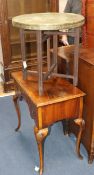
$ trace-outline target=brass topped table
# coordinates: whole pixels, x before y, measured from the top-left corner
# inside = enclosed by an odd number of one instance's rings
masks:
[[[20,28],[21,44],[21,48],[23,64],[23,78],[25,79],[27,76],[27,66],[26,62],[25,45],[24,31],[27,30],[36,32],[37,40],[37,50],[38,68],[38,72],[37,70],[38,76],[38,81],[39,91],[39,95],[43,95],[43,81],[53,75],[63,77],[69,78],[73,79],[73,84],[76,85],[77,85],[78,77],[78,64],[79,44],[79,29],[84,23],[84,17],[81,15],[70,13],[35,13],[33,14],[26,14],[14,17],[12,20],[13,27],[14,26]],[[67,32],[61,32],[64,31],[66,29],[72,29],[70,28],[75,28],[75,42],[74,61],[74,74],[72,75],[62,75],[57,73],[57,36],[65,33]],[[47,40],[47,58],[48,70],[47,72],[43,72],[42,67],[42,45],[45,40]],[[51,64],[50,53],[50,36],[53,36],[53,53],[54,57],[53,60],[53,64]]]

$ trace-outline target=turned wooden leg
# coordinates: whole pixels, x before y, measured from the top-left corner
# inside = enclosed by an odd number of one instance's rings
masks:
[[[43,129],[39,130],[38,129],[37,127],[34,127],[34,131],[36,139],[38,146],[39,155],[40,163],[40,175],[42,175],[44,166],[44,141],[46,137],[48,134],[48,128]]]
[[[75,119],[74,121],[78,126],[79,124],[80,129],[77,137],[76,146],[76,150],[77,154],[80,159],[83,159],[82,155],[80,153],[80,144],[81,140],[82,132],[84,128],[85,124],[84,120],[80,118],[81,119]]]
[[[14,130],[17,131],[18,131],[21,125],[21,115],[19,105],[19,101],[18,103],[19,99],[19,96],[15,95],[14,94],[13,99],[14,103],[17,114],[18,118],[18,125],[16,129]]]

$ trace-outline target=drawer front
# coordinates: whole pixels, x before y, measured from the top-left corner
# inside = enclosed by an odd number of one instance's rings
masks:
[[[77,98],[75,99],[70,100],[62,102],[61,102],[54,104],[46,106],[45,105],[42,109],[42,127],[46,127],[58,121],[65,119],[71,118],[75,118],[79,117],[79,99],[81,98]]]

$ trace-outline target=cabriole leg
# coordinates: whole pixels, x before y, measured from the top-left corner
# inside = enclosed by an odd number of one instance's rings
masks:
[[[40,175],[42,175],[44,166],[44,143],[45,139],[48,134],[48,128],[43,129],[39,130],[38,129],[37,127],[34,127],[34,131],[36,139],[38,146],[39,155],[40,163]]]
[[[80,144],[81,140],[82,132],[84,128],[85,124],[84,120],[80,118],[81,119],[75,119],[74,121],[78,126],[79,124],[80,129],[77,137],[76,146],[76,150],[77,154],[80,159],[83,159],[82,155],[80,153]]]
[[[18,118],[18,125],[16,129],[14,130],[17,131],[18,131],[21,125],[21,116],[19,104],[19,96],[15,95],[13,96],[13,100],[17,114]]]

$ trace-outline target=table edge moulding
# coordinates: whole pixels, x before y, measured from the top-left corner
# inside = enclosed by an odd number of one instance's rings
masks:
[[[40,13],[26,14],[17,16],[12,18],[12,22],[13,26],[20,28],[31,30],[58,30],[69,29],[79,27],[83,25],[84,23],[84,16],[78,14],[70,13],[61,13],[52,12],[48,13]]]

